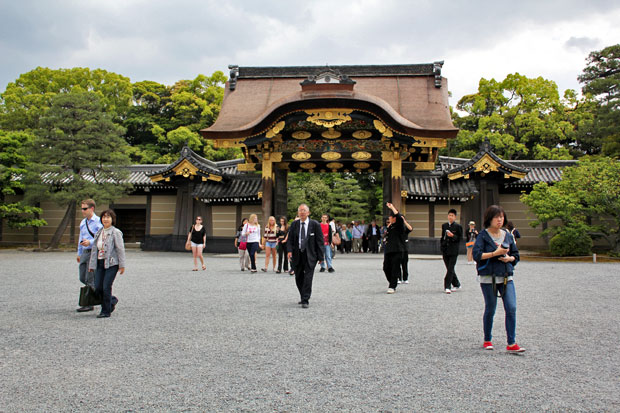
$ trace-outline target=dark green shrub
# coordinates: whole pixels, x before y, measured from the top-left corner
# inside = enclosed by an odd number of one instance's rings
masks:
[[[593,245],[592,238],[588,235],[586,225],[581,226],[567,226],[560,228],[557,234],[551,238],[549,243],[551,254],[554,256],[581,256],[590,255]]]

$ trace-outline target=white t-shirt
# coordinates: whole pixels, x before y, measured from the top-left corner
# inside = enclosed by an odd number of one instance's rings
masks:
[[[255,226],[248,224],[244,225],[243,234],[247,233],[247,242],[249,243],[256,242],[260,242],[260,225],[258,224]]]

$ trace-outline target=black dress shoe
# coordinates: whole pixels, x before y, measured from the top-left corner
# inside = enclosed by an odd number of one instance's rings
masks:
[[[111,312],[114,312],[115,310],[116,305],[117,305],[119,300],[117,299],[119,298],[113,297],[112,299],[111,308]]]
[[[76,308],[76,312],[84,312],[93,311],[93,306],[84,306],[77,309]]]
[[[309,303],[303,303],[302,302],[301,307],[305,309],[309,307]]]
[[[109,318],[110,316],[110,314],[102,313],[101,313],[97,315],[97,318]]]
[[[298,304],[299,305],[303,304],[303,302],[301,301],[299,301]]]
[[[323,268],[321,267],[319,272],[325,272],[325,268]]]
[[[328,271],[330,273],[332,273],[336,271],[332,268],[329,268]]]

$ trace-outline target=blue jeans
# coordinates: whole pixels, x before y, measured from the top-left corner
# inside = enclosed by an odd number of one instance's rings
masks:
[[[98,294],[102,296],[101,314],[111,314],[112,302],[115,305],[118,300],[112,296],[112,285],[119,269],[119,265],[111,266],[105,270],[104,265],[104,259],[100,260],[97,260],[97,267],[95,273],[95,288]]]
[[[258,242],[249,242],[245,245],[247,245],[247,251],[249,255],[251,264],[251,268],[252,270],[256,270],[256,263],[255,259],[256,259],[255,255],[257,251],[258,251],[260,247]]]
[[[324,260],[321,264],[321,268],[325,268],[325,264],[327,263],[327,268],[332,268],[332,255],[331,244],[330,246],[329,244],[324,246],[324,255],[325,259]]]
[[[497,283],[497,290],[501,293],[505,312],[505,325],[507,336],[507,342],[510,346],[516,342],[516,293],[513,281],[509,281],[505,287],[502,281]],[[485,302],[485,309],[483,317],[484,341],[492,341],[492,335],[493,321],[496,309],[498,295],[494,293],[492,284],[480,283]]]

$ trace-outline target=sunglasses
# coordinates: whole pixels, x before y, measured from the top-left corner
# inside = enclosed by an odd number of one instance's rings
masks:
[[[91,208],[89,207],[85,207],[87,208],[82,207],[81,209],[84,211],[88,210],[89,209]]]

